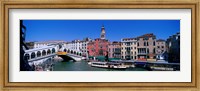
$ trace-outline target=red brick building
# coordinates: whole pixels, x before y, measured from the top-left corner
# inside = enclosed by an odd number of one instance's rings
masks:
[[[107,54],[108,48],[108,44],[109,44],[108,40],[104,39],[97,38],[96,40],[95,38],[95,40],[88,43],[87,49],[89,53],[89,56],[106,56]]]
[[[94,39],[94,40],[89,42],[87,46],[87,48],[89,56],[106,56],[107,55],[109,42],[106,38],[105,40],[105,29],[103,25],[101,28],[101,33],[100,38]]]

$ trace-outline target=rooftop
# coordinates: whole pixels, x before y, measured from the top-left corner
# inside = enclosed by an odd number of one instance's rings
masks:
[[[149,34],[145,34],[138,37],[136,38],[146,38],[153,37],[157,37],[152,33],[147,33]]]
[[[165,40],[163,39],[159,39],[155,41],[159,42],[165,42]]]

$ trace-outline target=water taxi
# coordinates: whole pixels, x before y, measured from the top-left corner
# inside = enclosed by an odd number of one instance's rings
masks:
[[[88,64],[92,66],[93,67],[105,68],[112,69],[125,69],[128,67],[119,63],[105,62],[89,62]]]

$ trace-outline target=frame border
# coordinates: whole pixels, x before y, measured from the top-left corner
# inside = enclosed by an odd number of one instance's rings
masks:
[[[186,88],[196,89],[200,90],[198,85],[200,85],[199,82],[199,69],[198,65],[200,64],[197,60],[198,59],[197,55],[199,50],[199,48],[197,48],[198,43],[197,42],[198,29],[198,18],[199,12],[198,10],[199,6],[199,2],[134,2],[136,1],[128,2],[114,2],[114,0],[113,1],[103,2],[92,2],[88,1],[76,2],[44,2],[43,1],[37,2],[17,2],[5,1],[1,2],[2,4],[1,11],[2,9],[2,32],[2,40],[1,49],[3,53],[2,54],[2,58],[3,74],[2,82],[3,84],[3,89],[12,88],[35,88],[33,87],[45,88],[92,88],[96,87],[101,88],[130,88],[134,87],[136,89],[141,89],[141,87],[146,87],[143,89],[150,88],[171,88],[169,89],[176,88],[182,88],[186,90]],[[191,9],[192,11],[192,32],[191,30],[192,36],[192,83],[186,82],[179,83],[177,82],[172,83],[168,82],[163,83],[159,82],[146,82],[148,83],[141,82],[133,83],[135,82],[130,82],[126,83],[122,82],[117,83],[109,82],[98,83],[96,82],[89,82],[73,83],[69,82],[63,83],[52,82],[48,83],[41,82],[33,83],[25,82],[21,83],[13,82],[12,83],[8,81],[9,79],[9,68],[8,64],[9,60],[9,43],[8,45],[9,37],[9,9],[33,9],[31,8],[38,9],[65,9],[63,8],[79,9],[83,8],[88,9]]]

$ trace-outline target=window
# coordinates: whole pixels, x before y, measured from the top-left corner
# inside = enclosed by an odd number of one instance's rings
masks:
[[[139,46],[139,42],[138,41],[137,46]]]
[[[161,47],[164,48],[164,46]]]
[[[160,46],[157,46],[157,48],[160,48]]]
[[[144,46],[146,46],[146,42],[144,42]]]
[[[148,42],[147,41],[147,46],[149,46]]]
[[[155,46],[155,40],[153,43],[153,46]]]
[[[154,55],[156,51],[154,47],[153,51]]]
[[[147,48],[147,53],[149,53],[149,48]]]

